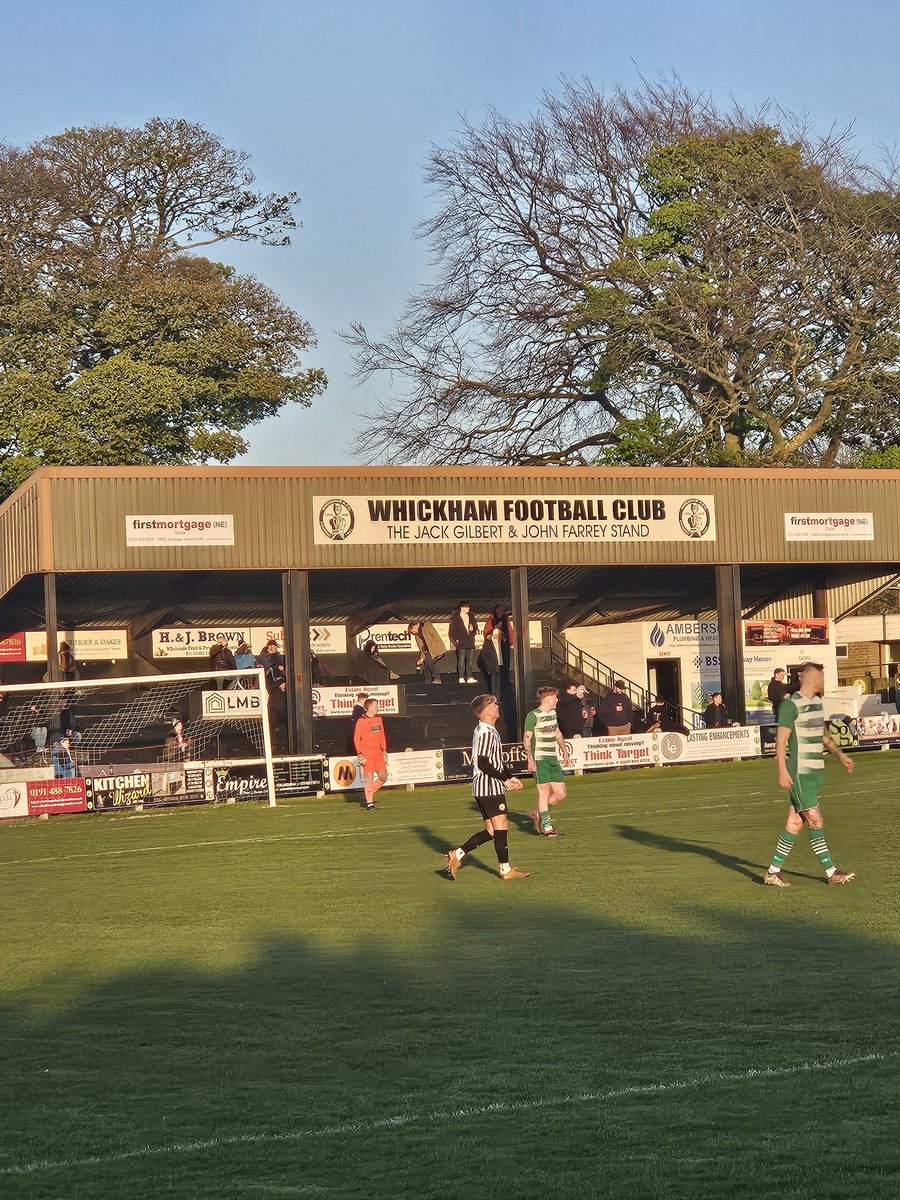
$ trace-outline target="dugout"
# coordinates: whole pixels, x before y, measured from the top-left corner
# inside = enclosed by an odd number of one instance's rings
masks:
[[[520,632],[539,622],[537,637],[521,636],[513,659],[515,696],[520,713],[529,707],[536,678],[553,664],[574,668],[567,631],[617,623],[675,620],[717,621],[722,690],[734,718],[744,719],[744,692],[741,621],[750,618],[842,618],[898,577],[900,558],[899,472],[654,469],[432,468],[46,468],[29,478],[0,508],[0,664],[6,683],[59,677],[57,640],[68,631],[82,637],[81,660],[93,675],[131,675],[185,668],[185,661],[158,654],[160,630],[282,626],[289,668],[288,750],[305,754],[316,746],[309,691],[311,653],[323,631],[345,629],[347,649],[325,657],[337,679],[384,681],[354,642],[358,631],[417,618],[446,620],[458,599],[468,599],[479,614],[508,602]],[[401,677],[409,672],[409,658],[393,660]],[[34,633],[43,631],[43,659]]]

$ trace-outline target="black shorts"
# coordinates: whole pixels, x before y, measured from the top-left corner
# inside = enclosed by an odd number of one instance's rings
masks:
[[[508,811],[508,807],[506,793],[495,796],[480,796],[476,795],[473,797],[485,820],[489,820],[500,815],[506,815]]]

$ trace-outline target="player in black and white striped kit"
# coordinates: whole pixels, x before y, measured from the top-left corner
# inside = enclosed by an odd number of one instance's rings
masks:
[[[521,790],[523,786],[503,760],[501,739],[496,727],[500,712],[499,702],[492,693],[476,696],[471,706],[478,720],[473,737],[472,752],[473,774],[473,797],[484,818],[484,829],[476,833],[461,846],[447,853],[447,873],[450,879],[455,879],[464,856],[486,842],[493,840],[501,877],[504,881],[526,878],[529,873],[512,867],[509,862],[506,791]]]

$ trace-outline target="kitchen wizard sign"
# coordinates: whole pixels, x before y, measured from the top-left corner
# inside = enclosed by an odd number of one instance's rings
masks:
[[[362,544],[492,542],[601,542],[617,540],[668,541],[716,540],[714,500],[711,496],[683,495],[647,496],[621,495],[550,496],[497,496],[465,497],[392,496],[376,497],[352,496],[314,497],[313,515],[316,544]]]

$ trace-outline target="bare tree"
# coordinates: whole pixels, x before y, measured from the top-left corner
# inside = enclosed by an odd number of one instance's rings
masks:
[[[886,333],[895,317],[898,285],[892,223],[894,187],[857,162],[843,132],[819,137],[783,112],[784,136],[764,122],[762,113],[727,112],[673,80],[604,95],[588,84],[568,84],[527,121],[514,123],[493,112],[481,126],[467,125],[451,148],[433,150],[426,174],[438,197],[438,210],[420,229],[433,248],[436,281],[412,299],[394,331],[378,341],[357,325],[350,334],[362,378],[385,372],[400,390],[368,419],[367,444],[371,458],[418,461],[573,464],[603,461],[838,461],[850,442],[877,438],[896,352]]]

